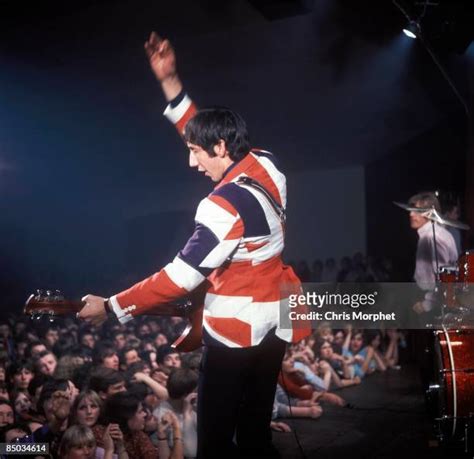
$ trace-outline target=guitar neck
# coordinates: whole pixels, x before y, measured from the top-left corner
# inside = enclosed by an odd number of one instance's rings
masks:
[[[58,295],[54,296],[42,296],[39,294],[30,296],[25,304],[24,313],[31,315],[38,315],[61,316],[78,313],[85,306],[85,302],[66,299]],[[172,316],[185,317],[193,306],[190,300],[184,304],[176,304],[170,303],[158,305],[147,311],[144,315],[159,316]]]

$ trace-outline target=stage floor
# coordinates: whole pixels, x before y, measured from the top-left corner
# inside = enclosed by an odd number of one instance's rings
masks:
[[[296,431],[306,458],[328,459],[343,458],[358,459],[407,458],[412,457],[429,459],[463,457],[451,450],[448,452],[438,446],[432,431],[432,424],[425,410],[425,405],[417,370],[413,364],[398,370],[390,370],[369,376],[358,386],[346,388],[336,392],[354,405],[353,409],[323,405],[324,412],[321,418],[315,420],[309,419],[282,419]],[[293,433],[281,433],[273,432],[273,440],[283,458],[293,459],[302,458]]]

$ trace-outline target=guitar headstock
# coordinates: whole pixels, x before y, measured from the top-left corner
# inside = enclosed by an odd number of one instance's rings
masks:
[[[36,294],[31,294],[26,303],[24,309],[24,313],[31,316],[32,319],[40,319],[45,316],[49,317],[52,322],[55,316],[60,316],[77,312],[80,308],[76,303],[66,300],[60,290],[41,290],[37,289]]]

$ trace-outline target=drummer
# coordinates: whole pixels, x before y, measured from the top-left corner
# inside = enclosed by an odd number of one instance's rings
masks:
[[[411,211],[409,215],[410,219],[410,226],[418,232],[419,237],[416,254],[416,266],[414,275],[414,279],[421,290],[425,292],[424,299],[415,303],[412,308],[416,313],[421,314],[426,313],[432,310],[434,306],[434,291],[436,283],[436,275],[437,269],[444,266],[456,265],[458,257],[458,252],[455,241],[451,233],[445,227],[435,222],[435,231],[437,254],[438,261],[436,263],[435,246],[431,221],[423,215],[422,211]],[[421,192],[411,197],[409,201],[409,206],[424,209],[434,209],[439,212],[441,211],[439,200],[434,192]]]

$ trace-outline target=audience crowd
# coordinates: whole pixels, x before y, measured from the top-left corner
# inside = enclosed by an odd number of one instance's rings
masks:
[[[142,317],[123,325],[112,317],[98,329],[78,321],[73,316],[57,317],[53,323],[49,318],[33,319],[17,316],[0,322],[0,443],[16,442],[25,445],[49,443],[51,457],[64,459],[83,458],[117,459],[190,458],[197,456],[197,426],[196,407],[199,402],[196,392],[201,351],[180,354],[170,345],[180,334],[186,324],[183,318]],[[343,329],[332,329],[329,323],[322,323],[310,337],[296,344],[288,345],[278,380],[271,426],[274,430],[286,432],[291,428],[282,420],[293,417],[313,419],[324,417],[324,404],[345,406],[343,388],[363,383],[363,379],[372,373],[398,369],[398,353],[404,337],[398,330],[357,330],[348,325]],[[322,282],[372,280],[384,281],[390,279],[390,265],[388,261],[365,260],[360,253],[351,258],[345,256],[338,269],[334,260],[314,261],[311,271],[305,262],[298,263],[295,267],[304,282]]]

